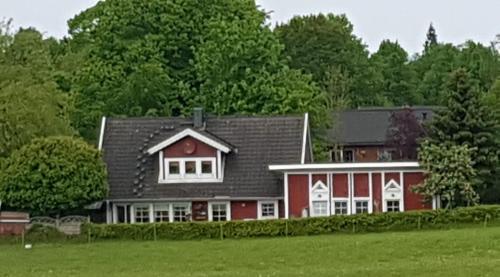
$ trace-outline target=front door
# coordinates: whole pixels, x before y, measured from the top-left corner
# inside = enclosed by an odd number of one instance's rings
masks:
[[[130,223],[130,205],[116,205],[117,217],[116,216],[117,222],[115,223]]]

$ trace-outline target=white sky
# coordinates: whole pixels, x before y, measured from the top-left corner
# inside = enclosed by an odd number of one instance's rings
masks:
[[[425,34],[430,22],[434,23],[439,40],[459,44],[469,39],[488,44],[495,39],[495,35],[500,33],[500,0],[495,0],[257,0],[257,3],[267,11],[272,11],[272,22],[283,22],[295,15],[299,15],[323,12],[324,13],[332,12],[337,14],[345,13],[354,25],[354,31],[369,47],[371,51],[375,51],[382,39],[398,40],[403,47],[411,53],[420,52],[425,38]],[[35,27],[48,36],[62,37],[67,34],[67,20],[83,10],[95,4],[98,0],[0,0],[0,18],[13,18],[15,27]]]

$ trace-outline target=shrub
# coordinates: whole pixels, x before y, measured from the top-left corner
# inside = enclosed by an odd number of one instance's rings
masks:
[[[342,233],[376,232],[406,230],[449,228],[455,226],[467,224],[476,224],[500,220],[500,206],[475,206],[477,207],[459,208],[452,210],[438,210],[414,211],[399,213],[385,213],[353,215],[281,220],[247,221],[211,222],[167,223],[143,224],[86,224],[82,225],[82,235],[89,235],[93,239],[121,239],[144,240],[162,239],[173,240],[205,239],[267,237],[317,235],[321,234]]]

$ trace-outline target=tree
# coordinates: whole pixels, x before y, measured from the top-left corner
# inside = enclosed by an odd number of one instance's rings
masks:
[[[432,47],[438,44],[437,35],[436,31],[432,23],[431,23],[428,29],[426,36],[426,40],[424,46],[424,51],[427,51]]]
[[[407,160],[417,160],[417,155],[418,141],[425,136],[425,131],[421,123],[415,115],[414,111],[410,108],[406,108],[402,110],[393,112],[390,117],[390,125],[387,131],[386,142],[388,147],[396,149],[398,159]]]
[[[104,198],[107,190],[105,165],[101,159],[99,151],[82,140],[69,137],[52,137],[35,139],[29,144],[14,152],[2,165],[2,170],[0,174],[0,198],[4,204],[12,208],[29,211],[34,214],[58,214],[62,211],[81,208],[85,205]]]
[[[490,188],[495,185],[495,181],[493,177],[498,170],[500,149],[499,143],[495,136],[498,129],[498,123],[491,110],[489,110],[482,100],[482,96],[473,80],[470,79],[470,76],[463,68],[451,74],[448,85],[448,101],[446,107],[438,112],[429,127],[429,138],[433,144],[444,143],[461,146],[466,145],[477,150],[471,154],[473,166],[477,173],[477,182],[482,184],[478,191],[483,196],[487,196],[485,188]]]
[[[329,75],[333,69],[339,72],[350,80],[348,90],[348,99],[352,106],[367,105],[376,105],[383,104],[379,97],[376,97],[378,86],[381,80],[379,74],[370,66],[367,47],[353,33],[353,26],[345,15],[321,14],[306,16],[296,16],[286,23],[276,26],[274,32],[285,46],[284,54],[290,57],[290,67],[301,70],[312,75],[314,80],[324,89],[329,86]],[[329,95],[329,99],[338,97]]]
[[[388,104],[397,106],[408,105],[416,105],[422,103],[423,99],[420,95],[416,93],[416,74],[413,68],[409,66],[408,54],[399,44],[398,42],[391,42],[385,39],[380,45],[378,51],[369,58],[372,65],[382,76],[383,81],[381,85],[381,89],[380,93]]]
[[[77,51],[83,51],[84,63],[76,73],[72,87],[76,94],[76,111],[72,118],[81,135],[89,139],[95,138],[96,125],[102,115],[151,116],[174,116],[190,114],[193,106],[204,106],[207,111],[218,115],[239,113],[246,114],[276,114],[315,111],[313,115],[314,122],[323,122],[326,115],[325,98],[309,77],[289,68],[283,54],[283,47],[265,23],[266,14],[256,8],[255,3],[249,0],[219,0],[201,1],[179,0],[174,1],[160,0],[145,1],[139,0],[111,0],[101,2],[69,21],[71,41],[69,45],[78,44]]]
[[[448,143],[434,144],[424,140],[419,151],[419,160],[421,165],[428,173],[423,183],[415,187],[416,192],[422,194],[429,200],[436,196],[440,197],[441,201],[445,204],[445,208],[453,208],[459,206],[470,206],[478,203],[479,197],[476,191],[477,182],[474,181],[476,174],[472,157],[474,154],[474,149],[466,145],[456,145]]]

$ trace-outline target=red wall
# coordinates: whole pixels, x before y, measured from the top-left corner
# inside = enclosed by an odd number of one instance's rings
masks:
[[[327,175],[325,174],[313,174],[312,177],[312,182],[311,186],[315,186],[313,185],[319,180],[321,180],[326,186],[327,184]]]
[[[421,183],[424,179],[424,173],[404,173],[404,198],[405,198],[404,202],[405,210],[415,210],[428,209],[432,209],[432,203],[424,203],[424,199],[421,195],[417,194],[412,191],[412,187]]]
[[[232,220],[254,219],[257,219],[257,201],[232,201],[231,204],[231,216]]]
[[[391,179],[394,179],[399,185],[400,183],[400,173],[398,172],[392,172],[390,173],[385,173],[385,184],[383,184],[384,186],[388,183],[389,183]]]
[[[164,157],[216,157],[216,153],[217,153],[216,149],[206,144],[191,137],[186,137],[182,139],[164,149]],[[185,144],[187,143],[191,143],[195,145],[195,151],[191,154],[187,154],[184,152]]]
[[[288,183],[289,189],[288,187],[289,201],[289,217],[301,217],[303,209],[308,207],[309,203],[309,189],[308,185],[309,179],[307,174],[302,175],[288,175]]]
[[[381,200],[382,198],[382,193],[381,174],[379,173],[373,173],[372,176],[372,187],[373,207],[373,212],[382,212],[382,204]]]
[[[369,191],[368,176],[367,172],[362,174],[354,174],[354,196],[357,197],[369,197]]]
[[[333,174],[333,197],[348,197],[348,175],[346,174]]]

